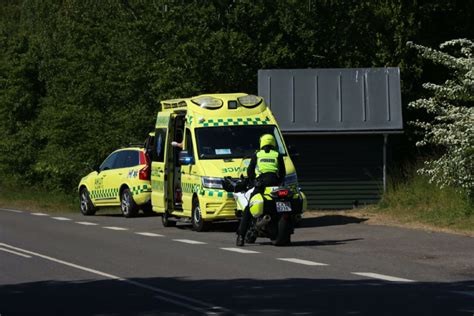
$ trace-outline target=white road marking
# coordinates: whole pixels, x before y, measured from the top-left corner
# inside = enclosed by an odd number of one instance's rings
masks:
[[[31,213],[31,215],[40,216],[50,216],[48,214],[42,213]]]
[[[27,258],[31,258],[31,256],[27,255],[11,250],[1,247],[0,246],[0,250],[6,252],[10,253],[23,257]]]
[[[328,266],[328,264],[311,261],[294,258],[275,258],[278,260],[290,262],[295,263],[312,266]]]
[[[205,314],[222,313],[231,313],[231,311],[222,307],[217,306],[195,299],[191,298],[172,292],[155,287],[142,283],[103,272],[65,261],[31,251],[23,249],[0,242],[0,246],[6,247],[48,260],[57,263],[71,267],[80,270],[84,271],[110,279],[123,282],[129,284],[161,294],[156,298],[162,299],[179,306]],[[167,295],[173,298],[163,297],[160,295]]]
[[[371,278],[379,279],[387,281],[398,282],[417,282],[413,280],[396,277],[385,275],[375,273],[363,272],[352,272],[352,274],[363,276]]]
[[[208,243],[193,240],[183,239],[173,239],[174,241],[190,244],[206,244]]]
[[[136,232],[136,234],[144,236],[153,237],[164,237],[164,235],[154,233],[144,232]]]
[[[111,226],[104,226],[103,228],[111,230],[121,231],[128,230],[128,228],[117,227]]]
[[[17,213],[23,213],[23,211],[11,209],[0,208],[0,210],[5,211]]]
[[[62,221],[70,221],[71,219],[64,217],[53,217],[51,218],[57,220]]]
[[[97,223],[87,222],[75,222],[78,224],[82,225],[86,225],[93,226],[98,225]]]
[[[261,253],[257,251],[243,249],[241,248],[219,248],[223,250],[236,252],[241,253],[250,254]]]

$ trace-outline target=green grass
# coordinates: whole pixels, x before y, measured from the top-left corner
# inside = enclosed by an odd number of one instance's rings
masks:
[[[465,194],[449,187],[443,188],[439,188],[435,185],[430,183],[425,177],[419,175],[415,175],[410,179],[403,183],[399,183],[390,185],[388,192],[384,194],[380,202],[376,207],[374,211],[389,215],[394,218],[403,223],[417,223],[429,225],[435,227],[460,231],[474,232],[474,208],[473,201]]]
[[[0,207],[9,208],[15,208],[32,211],[41,211],[53,213],[68,212],[79,212],[79,196],[56,191],[48,190],[41,188],[25,187],[25,184],[10,182],[12,183],[0,183]]]

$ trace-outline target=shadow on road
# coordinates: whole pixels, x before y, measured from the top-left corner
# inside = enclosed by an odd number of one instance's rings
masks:
[[[238,227],[238,222],[236,221],[230,221],[226,222],[216,222],[212,223],[207,231],[210,232],[236,232],[236,231]],[[191,224],[189,223],[180,223],[175,227],[182,230],[188,230],[192,231],[193,229]]]
[[[44,281],[0,286],[0,310],[2,315],[193,315],[204,314],[217,305],[232,312],[216,314],[221,315],[241,314],[246,315],[414,315],[471,315],[474,308],[474,300],[468,295],[474,285],[474,281],[442,283],[396,283],[364,279],[354,280],[302,278],[268,280],[256,279],[214,279],[192,280],[185,278],[154,277],[130,279],[134,284],[116,280]]]
[[[359,218],[350,216],[338,215],[326,215],[318,217],[304,218],[299,222],[299,227],[322,227],[327,226],[344,225],[348,224],[361,223],[368,220],[367,218]]]
[[[293,247],[304,246],[325,246],[342,245],[351,242],[356,241],[363,240],[363,238],[352,238],[354,239],[333,240],[312,240],[296,241],[292,241],[290,245],[284,247],[289,247],[289,248]],[[261,245],[272,245],[271,242],[258,242],[258,239],[256,244]]]
[[[298,228],[320,227],[329,226],[342,225],[365,222],[368,218],[360,218],[348,216],[338,215],[326,215],[321,217],[303,218],[298,224]],[[227,222],[217,222],[213,223],[210,226],[208,231],[215,232],[236,232],[238,225],[238,221],[229,221]],[[192,225],[189,223],[180,223],[177,228],[185,230],[192,230]]]
[[[363,240],[363,238],[353,238],[353,239],[333,240],[320,240],[300,241],[292,241],[290,247],[307,246],[323,246],[342,245],[351,242],[356,241]]]
[[[93,216],[104,217],[124,217],[122,213],[105,213],[103,214],[97,213]],[[133,218],[140,218],[151,217],[155,217],[159,216],[159,215],[155,213],[151,214],[145,214],[141,212],[136,216],[129,219],[133,220]]]

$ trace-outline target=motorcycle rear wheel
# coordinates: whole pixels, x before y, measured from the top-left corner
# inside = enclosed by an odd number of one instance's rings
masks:
[[[272,244],[276,246],[282,246],[289,245],[291,242],[291,230],[290,223],[288,219],[286,219],[282,216],[279,221],[278,224],[278,231],[275,239],[273,241],[272,239]]]

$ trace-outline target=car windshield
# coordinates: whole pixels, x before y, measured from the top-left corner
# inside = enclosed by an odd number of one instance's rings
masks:
[[[259,148],[259,140],[262,135],[267,134],[273,135],[276,139],[278,150],[282,155],[286,154],[282,139],[278,130],[275,125],[259,125],[257,126],[235,126],[209,127],[199,128],[195,130],[199,158],[204,159],[246,158],[249,157]]]

